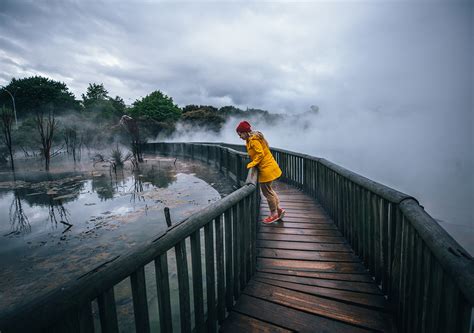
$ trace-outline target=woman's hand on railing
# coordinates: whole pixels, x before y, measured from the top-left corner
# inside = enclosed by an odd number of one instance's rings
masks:
[[[250,168],[247,176],[246,183],[250,183],[255,184],[257,183],[258,175],[258,169],[255,167],[251,167],[253,168]]]

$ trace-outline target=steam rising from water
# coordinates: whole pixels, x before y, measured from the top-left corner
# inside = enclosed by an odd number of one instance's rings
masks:
[[[325,45],[319,52],[333,56],[334,70],[324,75],[313,74],[313,93],[303,94],[308,107],[302,109],[300,100],[294,104],[300,107],[287,114],[294,114],[308,110],[311,104],[319,105],[321,111],[316,115],[306,115],[296,121],[292,118],[271,125],[258,120],[249,119],[254,128],[263,132],[272,146],[325,158],[369,178],[416,197],[433,217],[458,225],[473,236],[473,194],[474,190],[473,121],[473,6],[467,2],[443,3],[414,2],[410,3],[386,3],[376,8],[367,4],[367,16],[340,35],[341,39]],[[235,134],[235,127],[240,119],[230,119],[220,135],[192,131],[182,128],[172,139],[176,141],[220,141],[236,143],[241,142]],[[276,106],[272,111],[280,111]]]
[[[343,121],[333,115],[322,112],[318,115],[307,117],[298,127],[293,123],[283,121],[271,126],[260,121],[252,122],[253,127],[263,132],[271,146],[325,158],[371,179],[416,197],[429,213],[435,218],[469,226],[472,220],[473,212],[471,205],[472,200],[473,164],[466,144],[463,151],[451,149],[455,140],[442,141],[435,130],[422,133],[418,130],[430,119],[420,116],[399,118],[369,111],[352,113]],[[226,124],[221,134],[191,131],[181,126],[180,132],[173,137],[171,141],[208,141],[213,142],[244,143],[236,136],[235,127],[240,119],[231,119]]]

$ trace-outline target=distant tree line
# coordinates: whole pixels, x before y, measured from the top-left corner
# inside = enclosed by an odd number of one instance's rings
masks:
[[[49,169],[49,160],[57,151],[62,150],[73,155],[75,160],[80,157],[79,152],[81,148],[99,148],[106,147],[115,142],[126,143],[130,142],[130,136],[119,124],[122,116],[128,115],[136,121],[142,137],[155,137],[159,134],[165,136],[174,133],[178,121],[188,126],[218,132],[229,117],[251,118],[260,117],[271,123],[282,116],[271,114],[267,111],[258,109],[243,110],[233,106],[216,107],[208,105],[187,105],[182,108],[175,104],[172,98],[157,90],[127,106],[120,96],[111,97],[102,83],[90,83],[79,101],[64,83],[40,76],[33,76],[19,79],[13,78],[9,84],[0,90],[0,122],[2,137],[0,149],[0,159],[4,161],[11,160],[11,167],[14,168],[12,157],[15,151],[22,152],[27,156],[33,154],[41,155],[45,160],[45,168]],[[16,107],[13,111],[12,96],[14,97]]]

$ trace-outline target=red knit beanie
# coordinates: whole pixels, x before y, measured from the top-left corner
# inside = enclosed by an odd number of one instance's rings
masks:
[[[247,121],[243,121],[241,122],[240,122],[236,129],[237,132],[251,132],[251,126]]]

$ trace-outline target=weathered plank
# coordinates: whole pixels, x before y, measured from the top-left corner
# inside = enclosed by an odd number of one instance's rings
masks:
[[[322,224],[334,224],[334,222],[330,219],[326,217],[319,217],[311,216],[302,217],[304,216],[298,217],[293,217],[286,214],[285,214],[284,218],[277,223],[293,222],[300,223]],[[262,214],[260,215],[261,219],[260,218],[259,222],[262,222],[265,217],[269,215],[267,214]]]
[[[353,252],[348,244],[314,243],[298,242],[294,242],[266,240],[257,240],[257,247],[266,248],[286,249],[303,250],[320,251],[343,252]]]
[[[293,331],[310,333],[319,332],[323,332],[330,333],[334,332],[343,333],[356,333],[371,332],[368,330],[330,319],[294,309],[247,295],[243,294],[236,305],[235,310],[239,312],[250,316],[254,316],[266,322],[285,327]],[[238,332],[250,332],[245,329]]]
[[[327,236],[331,236],[342,237],[342,235],[338,230],[334,230],[328,229],[330,230],[322,229],[324,230],[309,229],[287,228],[281,228],[270,226],[260,226],[259,232],[272,233],[286,234],[303,235],[310,235]]]
[[[381,295],[373,295],[350,291],[332,289],[323,287],[306,285],[302,284],[283,281],[265,278],[257,275],[253,280],[260,282],[292,290],[298,291],[317,296],[321,296],[350,303],[381,309],[385,309],[387,305],[385,298]]]
[[[293,219],[310,220],[314,219],[319,220],[323,220],[330,221],[330,218],[326,215],[321,212],[313,211],[304,211],[300,213],[298,213],[292,212],[287,209],[286,210],[284,220]],[[261,216],[266,216],[270,215],[270,211],[261,211]]]
[[[362,264],[358,263],[335,262],[319,261],[297,260],[276,259],[264,258],[257,258],[257,268],[264,268],[289,269],[295,270],[318,271],[322,271],[344,273],[366,273],[366,270]]]
[[[353,254],[348,252],[331,252],[309,251],[294,250],[278,249],[271,249],[259,248],[258,251],[257,256],[263,258],[272,258],[287,259],[302,260],[325,261],[350,262],[360,262],[359,258]]]
[[[328,230],[337,230],[337,228],[335,224],[331,223],[304,223],[292,222],[282,221],[279,223],[275,223],[270,226],[273,228],[288,228],[307,229]]]
[[[385,314],[378,311],[336,301],[300,292],[266,284],[252,280],[248,284],[243,293],[295,309],[337,320],[353,325],[369,329],[387,332],[392,331],[392,327],[390,317]]]
[[[232,311],[224,322],[221,330],[224,332],[234,333],[248,332],[271,333],[289,333],[293,331],[262,321],[256,319],[249,316]]]
[[[304,242],[327,243],[340,243],[345,244],[346,240],[340,236],[326,236],[304,235],[295,235],[268,233],[258,232],[257,239],[267,240],[284,241]]]
[[[264,271],[260,271],[256,273],[256,277],[261,277],[271,279],[302,284],[329,288],[342,290],[353,291],[362,293],[366,293],[378,295],[382,295],[381,291],[375,284],[371,283],[362,282],[346,281],[329,279],[318,277],[307,277],[295,275],[282,274],[276,273],[269,273]],[[349,274],[345,274],[346,276]]]
[[[308,205],[301,205],[297,207],[292,207],[284,206],[282,203],[280,206],[284,208],[289,215],[306,217],[310,214],[314,214],[319,215],[326,217],[327,215],[325,211],[321,208],[312,207]],[[261,210],[262,214],[268,214],[270,211],[268,207],[261,207]]]

